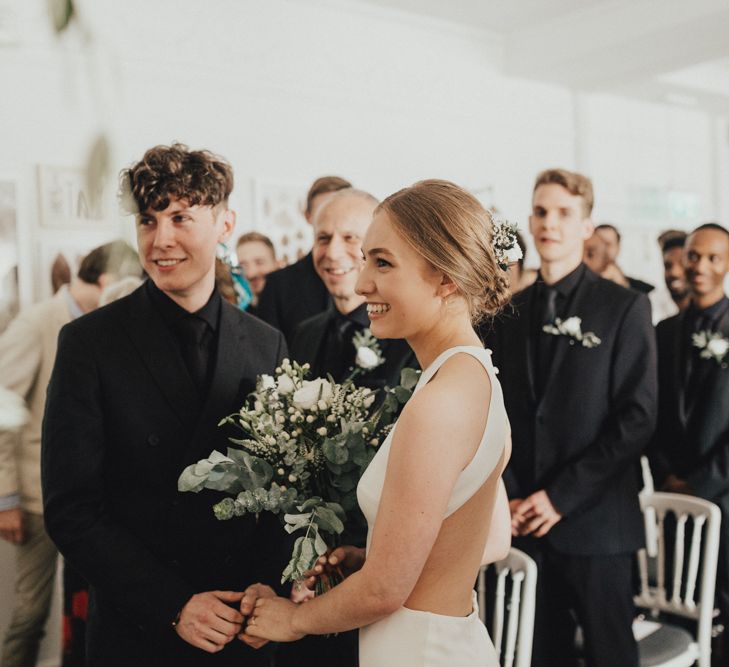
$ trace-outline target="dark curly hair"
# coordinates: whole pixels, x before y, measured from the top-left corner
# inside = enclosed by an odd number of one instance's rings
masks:
[[[171,146],[160,145],[146,151],[141,161],[122,171],[120,175],[120,196],[124,209],[133,214],[149,210],[162,211],[170,205],[170,197],[186,200],[191,205],[205,205],[214,206],[227,201],[234,184],[232,167],[227,161],[207,150],[192,151],[184,144],[174,142]]]

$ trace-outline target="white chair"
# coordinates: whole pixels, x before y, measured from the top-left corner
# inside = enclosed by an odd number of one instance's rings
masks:
[[[495,579],[494,590],[488,592],[493,601],[493,616],[490,633],[502,667],[530,667],[531,660],[535,607],[537,571],[536,563],[525,553],[512,547],[505,559],[481,568],[477,586],[479,611],[482,622],[487,625],[485,616],[486,602],[486,570],[490,567],[495,568]]]
[[[714,595],[719,544],[720,510],[715,504],[692,496],[659,492],[641,495],[640,501],[646,521],[655,522],[655,568],[650,567],[652,558],[644,549],[639,551],[640,594],[634,598],[636,606],[646,609],[658,625],[653,632],[639,639],[640,667],[689,667],[698,661],[699,667],[710,667],[712,620],[714,616]],[[697,630],[694,637],[682,627],[663,620],[664,615],[678,616],[696,622]],[[675,536],[671,545],[666,544],[665,521],[667,514],[675,515]],[[672,572],[666,573],[667,556],[672,564]],[[649,569],[655,572],[655,581],[649,580]],[[667,590],[666,583],[670,583],[670,598]],[[640,623],[635,627],[640,631]]]

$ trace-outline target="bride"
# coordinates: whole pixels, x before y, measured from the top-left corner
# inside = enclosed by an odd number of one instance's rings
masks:
[[[503,558],[509,546],[509,513],[501,475],[510,454],[509,427],[496,372],[472,325],[479,319],[494,316],[508,300],[507,274],[498,266],[493,247],[493,226],[489,215],[472,195],[450,182],[429,179],[393,194],[379,206],[362,245],[365,262],[356,290],[367,298],[372,333],[379,338],[406,338],[424,370],[412,397],[359,483],[358,500],[368,523],[367,551],[341,546],[314,569],[340,564],[348,575],[338,587],[301,605],[276,596],[243,600],[250,614],[242,639],[254,645],[262,640],[294,641],[308,634],[327,634],[360,628],[360,666],[498,666],[496,654],[484,625],[480,622],[473,587],[481,563]]]

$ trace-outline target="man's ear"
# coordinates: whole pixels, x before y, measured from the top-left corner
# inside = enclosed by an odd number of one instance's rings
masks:
[[[583,233],[582,237],[584,241],[591,238],[595,230],[595,226],[593,221],[591,217],[588,217],[582,220]]]
[[[97,282],[100,289],[104,289],[107,286],[117,281],[118,279],[116,275],[109,273],[103,273],[99,275]]]
[[[219,237],[217,242],[224,243],[231,237],[235,227],[237,217],[236,212],[231,209],[225,209],[222,214],[223,216],[223,228]]]

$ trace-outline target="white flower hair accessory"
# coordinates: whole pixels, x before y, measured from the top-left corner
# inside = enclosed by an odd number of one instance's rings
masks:
[[[703,359],[712,359],[723,369],[727,368],[727,364],[724,360],[729,350],[729,339],[723,337],[719,332],[705,331],[701,331],[692,335],[692,341],[694,346],[700,350],[699,356]]]
[[[600,345],[602,341],[594,332],[582,332],[581,327],[581,317],[574,316],[563,320],[556,318],[553,324],[547,324],[543,326],[543,331],[551,335],[564,336],[571,338],[570,343],[573,345],[575,341],[580,342],[584,348],[594,348]]]
[[[506,271],[509,265],[514,263],[523,258],[523,252],[518,243],[517,235],[518,227],[516,224],[509,221],[492,215],[493,232],[492,243],[497,262],[502,270]]]

